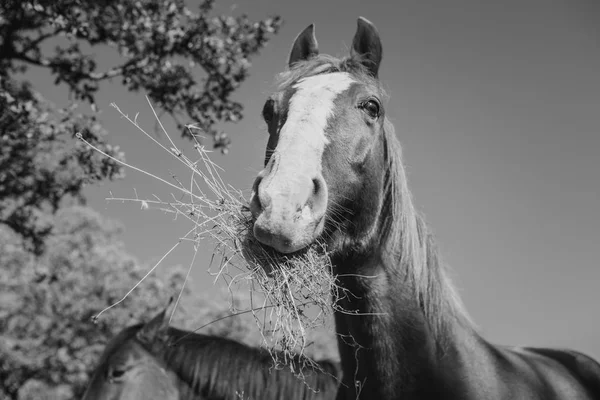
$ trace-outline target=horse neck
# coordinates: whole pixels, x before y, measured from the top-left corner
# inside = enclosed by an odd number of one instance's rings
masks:
[[[173,327],[169,327],[166,334],[162,341],[156,342],[151,347],[151,351],[153,355],[164,363],[164,367],[170,379],[170,383],[178,395],[177,400],[206,400],[202,395],[198,393],[198,382],[191,380],[185,379],[177,372],[182,368],[173,360],[178,358],[177,356],[173,357],[173,353],[179,351],[178,340],[187,339],[182,343],[183,347],[189,341],[197,337],[201,337],[202,335],[181,330]]]
[[[326,362],[320,363],[325,372],[310,368],[304,370],[306,383],[286,368],[282,370],[273,368],[271,356],[258,349],[224,338],[212,338],[216,341],[210,343],[194,344],[194,339],[205,337],[201,335],[182,331],[175,328],[169,328],[169,339],[155,351],[164,362],[172,382],[179,392],[179,400],[230,399],[234,400],[255,398],[270,399],[312,399],[323,398],[314,393],[315,389],[324,392],[324,397],[335,391],[337,381],[334,373],[338,369]],[[188,336],[178,346],[169,347],[183,337]],[[183,352],[188,358],[185,363],[179,358]],[[220,355],[218,361],[214,357],[215,352]],[[228,358],[231,363],[221,361]],[[182,363],[177,365],[176,358]],[[182,369],[188,372],[181,374]]]
[[[192,386],[192,382],[188,382],[182,379],[172,366],[164,362],[165,360],[165,351],[164,342],[159,345],[152,348],[152,353],[157,360],[161,360],[164,364],[162,365],[169,379],[169,387],[167,390],[171,393],[175,393],[168,399],[179,400],[204,400],[204,398],[197,393],[197,388]],[[169,330],[171,334],[176,329],[170,327]]]
[[[205,398],[198,394],[195,388],[194,388],[187,382],[185,382],[176,375],[175,373],[171,372],[172,377],[172,381],[174,385],[177,389],[179,395],[178,400],[205,400]]]
[[[400,397],[404,399],[442,398],[460,385],[460,377],[451,373],[459,374],[460,349],[476,343],[478,339],[461,317],[460,305],[438,262],[436,250],[423,222],[412,210],[412,204],[403,204],[398,211],[382,209],[381,215],[399,217],[393,222],[396,232],[377,232],[373,237],[383,239],[367,251],[334,260],[339,283],[346,295],[338,299],[335,316],[344,377],[341,397],[350,399],[369,398],[391,399]],[[410,202],[410,196],[405,196],[404,201]]]

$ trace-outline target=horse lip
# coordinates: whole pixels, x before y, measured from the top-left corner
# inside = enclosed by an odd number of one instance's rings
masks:
[[[294,246],[289,239],[284,239],[270,234],[265,236],[260,233],[260,226],[257,231],[257,226],[255,223],[254,231],[254,235],[257,240],[264,245],[269,247],[279,253],[288,255],[293,253],[299,251],[308,246],[309,243]]]
[[[294,248],[296,247],[291,247],[287,249],[281,249],[276,247],[272,247],[275,248],[273,249],[281,253],[286,255],[290,255],[299,251],[300,251],[308,246],[309,245],[303,245],[302,247]]]

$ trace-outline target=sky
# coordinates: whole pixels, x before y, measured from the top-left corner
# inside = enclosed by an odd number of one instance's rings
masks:
[[[223,168],[222,179],[247,193],[262,164],[267,135],[259,114],[276,74],[285,68],[289,50],[297,33],[314,22],[321,53],[346,55],[356,28],[356,18],[362,15],[374,23],[381,34],[384,56],[379,75],[391,97],[385,107],[403,147],[410,185],[418,209],[424,213],[467,308],[485,338],[501,344],[567,347],[587,352],[600,360],[600,289],[600,127],[600,4],[592,0],[507,0],[502,2],[466,0],[374,0],[366,1],[344,0],[253,0],[233,2],[217,0],[217,12],[242,14],[258,20],[274,13],[283,16],[285,26],[252,63],[251,76],[233,97],[244,105],[245,117],[240,123],[223,125],[234,142],[229,156],[213,153],[213,160]],[[90,205],[107,217],[119,219],[125,226],[123,237],[127,250],[146,263],[156,262],[190,226],[162,213],[143,211],[138,206],[105,201],[111,191],[115,196],[134,197],[134,188],[141,197],[170,193],[161,183],[130,170],[124,180],[86,190]],[[143,93],[129,93],[116,81],[102,86],[98,96],[102,122],[109,132],[108,142],[121,147],[130,163],[169,179],[169,171],[182,172],[176,161],[129,125],[109,104],[114,102],[152,131],[155,123]],[[218,292],[206,270],[212,253],[208,245],[198,254],[193,270],[195,293]],[[33,69],[28,76],[45,97],[60,105],[67,104],[66,88],[55,88],[46,74]],[[188,265],[192,258],[192,246],[184,243],[163,262],[161,269],[176,264]],[[101,48],[96,54],[109,65],[116,61],[115,54]],[[177,144],[193,155],[190,143],[177,138]],[[178,137],[172,123],[165,126]]]

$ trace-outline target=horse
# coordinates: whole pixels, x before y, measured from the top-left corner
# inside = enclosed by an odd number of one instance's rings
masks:
[[[233,340],[217,336],[204,335],[169,327],[168,306],[148,322],[134,325],[125,328],[109,341],[93,373],[82,400],[289,400],[326,400],[335,398],[339,381],[339,364],[328,361],[319,361],[304,368],[298,374],[291,371],[288,364],[283,367],[275,366],[272,355],[264,348],[252,347]],[[294,361],[300,361],[296,354]]]
[[[296,37],[289,54],[287,68],[276,78],[276,88],[264,103],[262,115],[268,130],[264,167],[255,178],[250,199],[253,227],[250,234],[267,249],[288,256],[300,254],[316,243],[325,243],[333,266],[329,271],[348,295],[335,299],[334,315],[343,375],[336,399],[414,399],[509,400],[600,399],[600,364],[587,355],[568,350],[511,347],[492,344],[484,339],[471,321],[453,287],[423,217],[416,210],[407,183],[400,143],[388,118],[384,103],[386,96],[378,75],[382,57],[382,44],[376,26],[360,16],[348,57],[338,58],[320,53],[313,23]]]

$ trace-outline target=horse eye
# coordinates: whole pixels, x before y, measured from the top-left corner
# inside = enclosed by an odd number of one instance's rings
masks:
[[[274,102],[272,99],[268,99],[263,108],[262,115],[265,121],[265,122],[269,123],[272,121],[274,114]]]
[[[377,101],[376,101],[372,99],[365,101],[361,106],[361,107],[369,116],[370,117],[374,119],[378,118],[380,114],[380,107]]]
[[[120,369],[116,368],[118,369],[113,369],[109,371],[109,379],[110,381],[117,380],[123,377],[126,371],[125,369]]]

